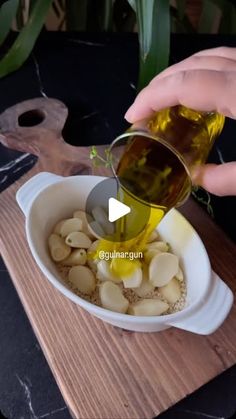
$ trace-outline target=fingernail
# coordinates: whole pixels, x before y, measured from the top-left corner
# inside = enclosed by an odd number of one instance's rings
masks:
[[[133,122],[133,113],[132,108],[129,108],[125,114],[124,117],[128,122]]]

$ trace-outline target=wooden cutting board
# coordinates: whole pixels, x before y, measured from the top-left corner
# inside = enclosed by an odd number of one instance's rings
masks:
[[[30,152],[38,156],[38,161],[34,168],[0,195],[0,238],[1,252],[23,305],[67,405],[74,418],[131,419],[144,419],[153,417],[198,388],[236,362],[236,302],[229,316],[220,329],[210,336],[200,336],[173,328],[157,333],[145,334],[125,331],[106,324],[90,315],[59,293],[46,279],[39,270],[32,257],[25,238],[24,217],[17,205],[15,199],[16,192],[24,182],[38,172],[45,170],[64,175],[92,172],[87,148],[70,146],[62,141],[61,132],[67,116],[67,109],[61,102],[42,98],[21,103],[8,110],[0,116],[1,142],[10,148]],[[227,283],[235,293],[236,287],[236,247],[223,233],[196,203],[190,200],[181,211],[197,230],[205,243],[214,269]]]

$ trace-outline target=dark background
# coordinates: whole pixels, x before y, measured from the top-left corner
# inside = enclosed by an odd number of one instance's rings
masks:
[[[138,46],[136,34],[101,34],[92,35],[68,33],[46,33],[41,35],[32,55],[22,68],[15,73],[0,80],[0,112],[20,101],[44,95],[62,100],[69,107],[69,116],[63,132],[64,137],[70,144],[81,145],[102,144],[111,142],[115,137],[127,128],[123,115],[135,97],[138,69]],[[3,264],[0,267],[0,305],[1,309],[0,332],[0,409],[7,418],[17,419],[40,418],[66,419],[70,416],[27,319],[7,272]],[[235,390],[236,386],[236,368],[233,367],[209,384],[159,417],[164,418],[230,418],[236,410]],[[173,35],[171,43],[171,63],[176,62],[199,50],[222,45],[236,46],[236,37],[212,35]],[[6,149],[0,145],[0,186],[2,191],[33,165],[36,160],[34,156],[24,156],[20,153]],[[200,190],[197,195],[200,200],[206,202],[209,198],[213,207],[215,220],[232,239],[236,240],[236,197],[221,198],[208,196],[206,192]],[[210,156],[209,161],[215,162],[236,160],[235,134],[236,130],[236,121],[227,120],[224,130],[213,149]]]

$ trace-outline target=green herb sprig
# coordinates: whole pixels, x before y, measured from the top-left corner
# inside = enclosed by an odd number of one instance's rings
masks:
[[[105,159],[103,156],[99,155],[97,148],[93,145],[91,148],[89,156],[92,161],[93,159],[93,163],[94,167],[99,167],[104,166],[107,168],[111,168],[112,166],[112,157],[109,148],[108,148],[104,150],[105,155]]]
[[[197,201],[203,205],[206,206],[206,209],[209,214],[213,219],[214,217],[214,213],[213,208],[211,204],[211,198],[210,193],[198,186],[194,185],[192,189],[192,194]],[[199,191],[203,193],[206,197],[206,198],[199,196],[198,193]]]

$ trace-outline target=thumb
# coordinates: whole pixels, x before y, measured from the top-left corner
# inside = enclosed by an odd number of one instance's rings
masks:
[[[210,164],[203,165],[197,168],[193,174],[193,179],[194,183],[201,186],[205,189],[211,193],[219,196],[223,196],[236,195],[236,162],[231,162],[220,165]]]

